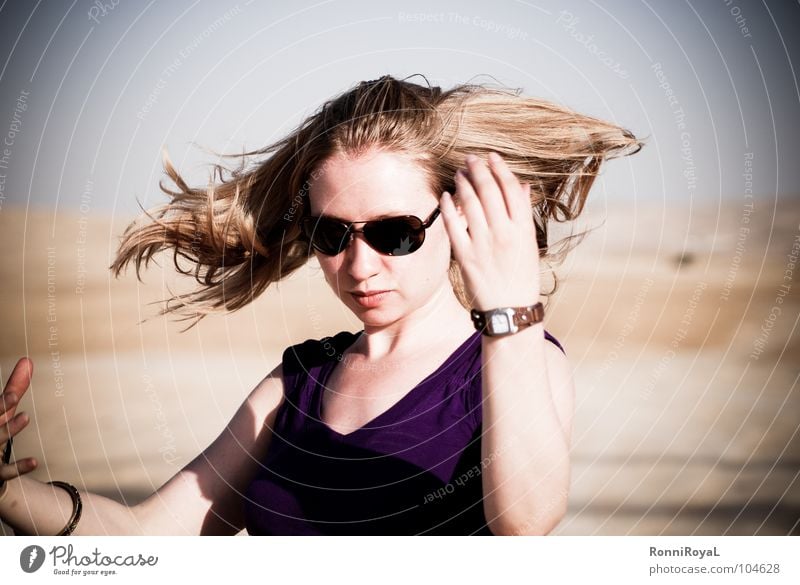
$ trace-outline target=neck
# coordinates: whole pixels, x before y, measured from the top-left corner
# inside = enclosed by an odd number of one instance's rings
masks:
[[[364,325],[364,334],[351,349],[370,361],[376,361],[395,356],[408,356],[427,351],[432,347],[451,346],[456,342],[462,342],[474,332],[468,313],[458,300],[448,282],[444,287],[425,304],[400,321],[380,326]]]

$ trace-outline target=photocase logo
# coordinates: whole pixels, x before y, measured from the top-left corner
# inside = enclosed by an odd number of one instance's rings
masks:
[[[32,573],[38,570],[43,564],[45,560],[45,552],[42,547],[35,545],[30,545],[23,549],[20,555],[20,565],[23,571],[27,573]]]

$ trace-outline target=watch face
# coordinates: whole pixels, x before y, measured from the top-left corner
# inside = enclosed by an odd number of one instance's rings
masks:
[[[489,329],[494,334],[500,334],[507,333],[511,330],[508,315],[501,313],[495,313],[491,315],[489,326],[490,325]]]

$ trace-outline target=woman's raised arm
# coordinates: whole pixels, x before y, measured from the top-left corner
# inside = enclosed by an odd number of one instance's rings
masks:
[[[235,534],[244,528],[242,494],[255,474],[268,449],[277,411],[283,399],[282,366],[278,365],[252,391],[217,438],[199,455],[149,497],[139,504],[129,507],[97,494],[80,491],[83,507],[82,515],[73,535],[224,535]],[[72,514],[72,500],[66,491],[23,476],[35,468],[35,460],[26,457],[10,465],[0,465],[0,479],[6,479],[5,492],[0,499],[0,518],[22,534],[54,535],[62,529]],[[28,423],[27,418],[14,412],[29,384],[33,369],[33,361],[24,357],[15,366],[0,400],[0,454],[9,437],[18,434]]]

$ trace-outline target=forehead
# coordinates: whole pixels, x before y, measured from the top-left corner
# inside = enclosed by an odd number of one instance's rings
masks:
[[[437,198],[430,187],[429,177],[424,167],[409,155],[395,152],[372,150],[357,156],[336,154],[322,162],[314,171],[309,182],[309,194],[311,215],[325,215],[347,220],[364,220],[396,215],[418,215],[425,212]]]

